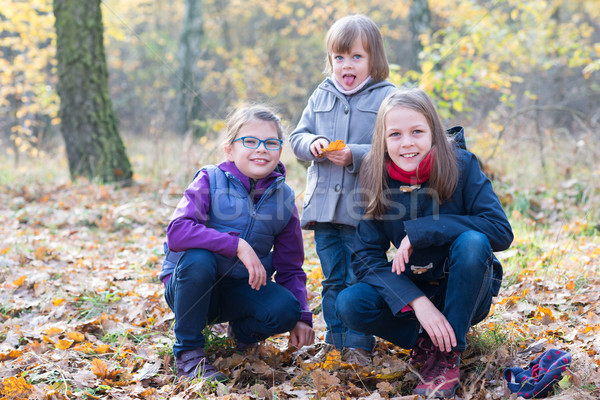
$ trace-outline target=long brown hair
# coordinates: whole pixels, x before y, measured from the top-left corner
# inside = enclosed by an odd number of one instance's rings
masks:
[[[445,133],[439,116],[431,99],[423,90],[416,88],[410,89],[398,89],[389,94],[382,103],[379,109],[374,130],[371,149],[360,172],[360,181],[365,201],[365,215],[378,218],[384,215],[389,206],[389,200],[387,196],[389,187],[388,183],[389,177],[386,167],[386,160],[389,159],[385,134],[386,130],[385,121],[387,114],[396,107],[403,107],[416,111],[424,116],[431,130],[432,136],[432,149],[435,148],[435,154],[429,180],[429,195],[436,194],[440,203],[450,200],[457,184],[458,178],[458,167],[452,143]]]
[[[373,80],[377,82],[387,79],[389,75],[389,66],[384,48],[383,39],[380,31],[376,24],[368,17],[360,14],[349,15],[338,20],[331,26],[326,35],[325,43],[327,51],[327,57],[325,70],[325,74],[331,75],[333,71],[332,58],[332,53],[347,53],[351,50],[356,39],[360,38],[363,46],[369,55],[369,72]]]

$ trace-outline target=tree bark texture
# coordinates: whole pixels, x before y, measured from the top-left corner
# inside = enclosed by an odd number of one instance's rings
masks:
[[[91,179],[98,179],[102,182],[130,182],[132,175],[131,165],[118,130],[118,124],[108,89],[108,74],[103,39],[103,27],[100,0],[54,0],[55,25],[57,36],[58,85],[57,90],[60,100],[59,115],[61,119],[61,130],[65,143],[71,177],[74,179],[81,176]]]
[[[201,79],[196,64],[202,51],[201,47],[204,39],[203,22],[203,10],[201,0],[185,0],[185,6],[183,26],[178,49],[179,73],[179,83],[178,100],[180,112],[178,124],[180,133],[185,134],[190,130],[191,122],[195,119],[201,119],[201,104],[200,87]]]

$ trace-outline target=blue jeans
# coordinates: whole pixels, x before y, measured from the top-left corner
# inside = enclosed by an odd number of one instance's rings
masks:
[[[356,229],[353,226],[329,223],[316,223],[314,233],[317,253],[319,257],[324,277],[322,284],[322,310],[327,329],[324,342],[331,344],[340,349],[346,347],[360,348],[371,352],[374,344],[374,338],[370,335],[366,335],[360,332],[348,329],[337,316],[336,309],[336,301],[339,293],[350,286],[356,279],[351,268],[351,260],[352,248]]]
[[[449,252],[449,268],[447,272],[446,286],[443,298],[431,299],[441,309],[454,331],[458,344],[453,350],[464,351],[466,347],[466,335],[471,326],[483,320],[488,314],[491,307],[492,293],[492,268],[493,254],[487,237],[479,232],[467,231],[459,236],[453,243]],[[336,304],[338,316],[349,328],[378,336],[404,348],[411,348],[415,346],[421,327],[413,311],[394,315],[377,289],[367,283],[358,283],[340,293]]]
[[[233,279],[217,275],[217,260],[213,252],[201,249],[190,249],[182,256],[165,288],[165,300],[175,315],[174,331],[176,340],[172,350],[177,358],[182,352],[204,347],[205,338],[201,331],[209,324],[230,321],[236,340],[248,344],[263,340],[270,336],[292,330],[301,317],[301,305],[291,292],[282,286],[270,280],[258,291],[251,288],[246,279]]]

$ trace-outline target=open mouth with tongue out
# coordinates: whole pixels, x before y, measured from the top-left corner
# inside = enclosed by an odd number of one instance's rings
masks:
[[[349,87],[351,87],[355,80],[356,76],[351,74],[344,74],[342,78],[343,80],[344,86]]]

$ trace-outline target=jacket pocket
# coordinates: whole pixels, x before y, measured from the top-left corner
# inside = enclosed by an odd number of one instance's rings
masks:
[[[368,96],[361,96],[361,98],[357,100],[356,106],[357,110],[361,111],[362,112],[366,112],[376,114],[378,112],[381,102],[373,101],[376,100],[372,97]]]
[[[315,99],[314,108],[314,112],[318,113],[325,112],[331,112],[335,104],[336,97],[328,93],[321,96],[317,96]]]
[[[325,95],[316,97],[314,105],[314,116],[315,120],[314,124],[315,130],[315,134],[327,137],[332,141],[334,138],[334,130],[336,117],[335,116],[335,97],[329,93],[325,93]]]
[[[307,183],[303,201],[303,207],[305,208],[308,206],[316,188],[318,180],[318,164],[313,164],[308,168],[307,175]]]

